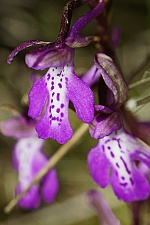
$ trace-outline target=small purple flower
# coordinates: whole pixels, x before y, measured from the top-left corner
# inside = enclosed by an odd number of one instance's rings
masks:
[[[89,190],[86,197],[87,201],[96,212],[102,225],[121,225],[119,220],[117,220],[117,219],[111,210],[109,206],[103,197],[101,193],[95,190]]]
[[[74,71],[74,47],[82,47],[88,45],[92,41],[93,37],[84,37],[80,35],[81,30],[94,18],[101,12],[104,6],[104,1],[101,0],[95,8],[76,21],[63,40],[57,39],[54,43],[39,41],[31,41],[23,43],[14,50],[10,55],[7,62],[10,63],[16,54],[20,51],[31,46],[35,46],[36,48],[27,54],[25,60],[28,67],[38,70],[42,70],[49,68],[46,74],[33,85],[29,95],[29,108],[28,115],[34,119],[41,116],[36,125],[36,130],[40,138],[44,139],[51,138],[58,141],[61,145],[66,142],[73,136],[73,131],[70,125],[68,117],[68,112],[69,100],[73,103],[76,112],[79,119],[86,123],[90,123],[94,117],[94,98],[93,93],[87,84],[79,78],[76,75]],[[45,104],[46,106],[46,110],[43,115],[42,114]]]
[[[149,184],[145,176],[138,168],[138,162],[141,162],[145,164],[150,168],[150,151],[149,147],[144,144],[138,139],[131,135],[127,133],[123,127],[119,130],[117,130],[112,133],[111,134],[100,139],[96,147],[91,150],[88,155],[88,162],[90,173],[95,182],[104,188],[110,183],[114,191],[118,198],[124,200],[125,202],[129,202],[146,199],[148,197],[150,189]]]
[[[29,118],[28,122],[25,117],[20,116],[0,123],[1,132],[6,136],[16,138],[18,139],[14,147],[13,154],[13,167],[17,170],[18,174],[18,183],[16,189],[16,194],[21,193],[30,183],[38,172],[45,166],[48,161],[48,159],[42,150],[44,144],[44,140],[39,139],[34,129],[35,122]],[[19,202],[19,206],[26,209],[34,209],[39,207],[41,200],[41,196],[47,204],[53,201],[58,191],[59,186],[55,169],[53,169],[47,173],[47,174],[41,181],[40,188],[38,184],[33,186],[30,190]]]

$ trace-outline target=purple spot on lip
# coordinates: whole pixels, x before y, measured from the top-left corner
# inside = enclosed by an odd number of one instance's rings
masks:
[[[119,169],[120,167],[118,163],[117,162],[116,165]]]
[[[62,84],[58,83],[59,88],[62,88]]]
[[[130,181],[133,186],[134,184],[134,182],[132,178],[130,176]]]
[[[60,99],[60,93],[57,93],[57,101],[61,100]]]
[[[110,152],[112,158],[113,158],[116,156],[112,153],[114,152]]]
[[[118,147],[121,149],[120,139],[118,138],[119,139],[115,138],[112,138],[112,140],[114,140],[118,142]]]
[[[105,152],[105,148],[103,144],[102,147],[103,152]]]
[[[50,78],[50,74],[47,74],[47,80],[51,79]]]
[[[60,109],[58,107],[56,111],[58,114],[60,111]]]
[[[126,187],[128,183],[119,183],[120,185]]]
[[[60,77],[61,73],[58,73],[57,76]]]
[[[105,141],[105,144],[111,141],[109,140],[111,139],[109,139]]]
[[[64,115],[65,114],[61,112],[60,116],[63,117]]]
[[[123,158],[124,157],[120,157],[120,158],[122,161],[125,167],[128,174],[131,174],[130,170],[128,168],[126,163]]]
[[[62,109],[64,106],[63,102],[60,106]]]

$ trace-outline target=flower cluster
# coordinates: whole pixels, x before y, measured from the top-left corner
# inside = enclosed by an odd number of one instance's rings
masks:
[[[97,53],[94,58],[94,64],[88,72],[80,78],[74,73],[74,62],[75,48],[80,47],[84,47],[91,43],[93,39],[92,37],[85,37],[81,35],[81,31],[90,21],[101,13],[104,7],[105,1],[100,0],[95,8],[77,20],[71,28],[67,26],[67,31],[64,31],[63,35],[58,37],[55,42],[47,42],[36,40],[26,42],[21,44],[12,52],[8,58],[9,64],[19,52],[28,47],[36,47],[26,54],[25,61],[28,67],[37,70],[41,70],[48,69],[45,75],[35,82],[32,87],[29,94],[29,105],[28,116],[37,121],[35,127],[38,137],[33,129],[33,125],[31,126],[25,122],[28,128],[25,132],[16,129],[17,134],[19,134],[19,140],[16,145],[14,151],[14,166],[19,173],[19,183],[15,192],[19,193],[26,187],[35,175],[46,163],[47,159],[41,151],[44,142],[43,140],[50,138],[62,144],[68,141],[73,136],[73,131],[69,121],[68,109],[70,101],[77,115],[84,123],[88,123],[91,137],[98,140],[98,144],[88,153],[88,164],[90,173],[94,181],[104,189],[109,183],[118,197],[126,202],[130,202],[145,199],[149,196],[150,187],[147,179],[143,173],[139,170],[139,164],[145,165],[150,169],[150,151],[148,146],[131,134],[129,134],[125,128],[122,112],[122,106],[127,99],[128,91],[128,87],[123,77],[119,71],[112,58],[103,53]],[[51,170],[41,181],[41,191],[46,202],[50,202],[54,197],[58,188],[58,183],[55,170]],[[38,206],[40,201],[39,192],[39,186],[35,185],[30,191],[20,202],[20,205],[26,208],[34,208]],[[94,106],[94,95],[90,87],[97,82],[99,80],[98,96],[99,94],[99,104]],[[16,120],[8,121],[10,128],[12,125],[16,128],[16,123],[23,123],[24,118],[21,117]],[[114,35],[112,39],[114,47],[118,44],[118,40]],[[10,135],[5,131],[3,123],[3,133],[8,136]],[[17,135],[11,134],[10,136],[17,137]],[[51,184],[48,186],[49,180]]]

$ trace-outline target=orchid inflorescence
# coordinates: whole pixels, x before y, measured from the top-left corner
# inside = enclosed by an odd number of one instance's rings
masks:
[[[114,47],[118,41],[108,38],[110,46],[110,50],[100,29],[99,28],[100,42],[100,47],[95,54],[94,59],[94,64],[86,73],[79,77],[74,73],[74,62],[75,48],[84,47],[90,44],[93,40],[93,36],[82,36],[81,31],[96,17],[98,27],[103,25],[100,20],[107,15],[107,2],[104,0],[96,1],[75,1],[71,0],[64,9],[61,23],[60,32],[55,42],[45,42],[41,40],[33,40],[22,43],[8,56],[8,63],[10,64],[15,56],[21,51],[29,47],[35,47],[25,55],[25,61],[28,67],[37,70],[47,70],[46,74],[34,82],[28,96],[29,96],[28,115],[24,116],[22,115],[6,121],[1,122],[1,131],[5,136],[17,138],[17,142],[14,148],[13,159],[13,164],[19,175],[16,194],[20,193],[31,181],[38,172],[46,163],[48,159],[42,151],[43,146],[45,141],[50,138],[61,144],[68,142],[73,137],[73,130],[69,122],[68,109],[69,107],[76,112],[78,118],[84,123],[89,124],[89,131],[92,138],[98,140],[98,144],[89,151],[88,156],[88,165],[89,171],[93,179],[100,187],[104,188],[110,183],[117,197],[126,202],[130,202],[147,199],[150,191],[149,183],[144,173],[139,169],[141,165],[145,165],[150,169],[150,151],[149,146],[142,142],[143,138],[139,132],[134,131],[128,122],[128,117],[124,105],[128,97],[128,86],[124,78],[116,60]],[[22,199],[18,204],[24,208],[35,208],[39,206],[40,200],[40,191],[46,202],[51,202],[54,198],[58,190],[59,186],[55,169],[51,169],[41,181],[41,188],[37,185],[33,186],[29,192]],[[91,10],[80,18],[70,28],[71,16],[74,8],[78,7],[84,3],[90,6]],[[94,105],[94,92],[95,88],[94,84],[98,85],[97,93],[100,101]],[[140,123],[135,123],[138,130]],[[135,121],[133,114],[131,116]],[[109,28],[105,27],[106,31]]]

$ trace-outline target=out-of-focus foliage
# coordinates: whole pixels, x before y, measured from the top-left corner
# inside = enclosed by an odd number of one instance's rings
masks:
[[[55,202],[51,205],[43,205],[39,210],[32,212],[27,212],[17,209],[9,215],[4,214],[3,209],[6,204],[12,199],[14,192],[14,188],[17,181],[17,177],[11,166],[11,157],[13,145],[16,140],[8,139],[0,135],[0,178],[0,225],[32,225],[37,224],[42,225],[46,225],[50,224],[55,225],[95,225],[99,224],[97,217],[87,205],[84,196],[85,192],[89,189],[97,187],[92,181],[87,169],[86,156],[89,150],[95,145],[96,141],[92,140],[89,134],[86,134],[82,141],[76,144],[70,153],[69,153],[58,163],[57,167],[60,184],[60,190]],[[42,39],[46,41],[54,41],[58,34],[62,8],[68,1],[53,0],[1,0],[0,11],[0,94],[0,105],[7,103],[12,105],[21,111],[21,100],[23,96],[27,94],[31,86],[29,77],[33,71],[26,66],[24,62],[24,57],[26,50],[20,53],[14,60],[13,65],[7,65],[6,60],[8,55],[12,49],[22,42],[31,39]],[[138,69],[142,63],[146,61],[150,51],[150,1],[136,0],[114,0],[112,12],[112,17],[110,21],[111,29],[116,25],[121,26],[121,38],[119,46],[117,50],[118,58],[122,68],[123,73],[127,80],[131,80],[131,75],[139,74],[132,81],[141,80],[145,71],[150,71],[150,63],[146,62],[145,66],[139,73]],[[104,196],[123,225],[129,225],[131,220],[130,208],[122,202],[117,199],[109,188],[102,191]],[[93,57],[95,50],[93,43],[89,47],[82,49],[76,51],[75,67],[78,74],[88,69],[93,63]],[[138,98],[144,95],[148,95],[150,82],[145,85],[139,86],[130,92],[130,96]],[[59,146],[55,141],[49,140],[46,142],[45,151],[49,156],[53,154]],[[148,103],[146,107],[142,107],[136,114],[141,120],[144,119],[150,120],[149,109],[150,105]],[[75,116],[74,112],[70,111],[71,124],[75,130],[81,122]],[[148,207],[150,200],[148,200],[147,209],[146,207],[142,214],[143,225],[149,220],[150,210]],[[85,29],[84,33],[90,35],[96,34],[95,22],[93,22]],[[79,9],[74,11],[73,21],[87,11],[87,7],[83,6]],[[0,110],[0,120],[3,120],[11,116],[11,112]],[[150,76],[149,72],[147,76]]]

